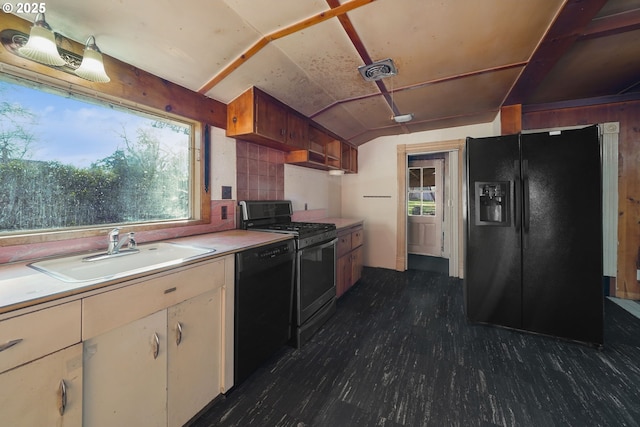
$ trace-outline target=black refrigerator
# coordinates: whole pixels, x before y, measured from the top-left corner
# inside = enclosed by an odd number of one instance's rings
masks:
[[[466,316],[469,321],[496,325],[598,345],[603,345],[603,305],[601,152],[597,125],[575,130],[466,139],[465,277],[464,282]]]

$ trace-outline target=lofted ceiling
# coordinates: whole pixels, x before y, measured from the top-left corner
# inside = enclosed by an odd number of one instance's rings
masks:
[[[590,99],[640,99],[640,0],[387,0],[152,0],[106,1],[48,0],[46,18],[55,31],[80,43],[93,33],[103,53],[226,104],[253,85],[267,92],[353,144],[360,145],[379,136],[401,134],[492,121],[503,105],[535,105]],[[393,59],[398,74],[378,81],[364,81],[357,67],[388,58]],[[391,116],[412,113],[413,121],[396,125]],[[34,15],[19,15],[33,22]]]

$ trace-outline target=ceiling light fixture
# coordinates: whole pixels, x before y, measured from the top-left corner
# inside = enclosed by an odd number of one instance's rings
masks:
[[[100,83],[106,83],[111,80],[105,72],[102,54],[95,41],[95,37],[92,35],[87,40],[84,51],[84,56],[81,64],[79,68],[75,70],[75,74],[87,80]]]
[[[405,123],[410,121],[414,118],[414,114],[412,113],[408,113],[410,114],[396,115],[392,117],[395,122],[398,123]]]
[[[19,53],[23,56],[27,58],[46,65],[55,66],[62,66],[66,64],[58,52],[55,40],[55,36],[51,28],[46,22],[44,13],[37,13],[33,26],[31,29],[29,38],[27,44],[19,49]]]
[[[102,53],[98,47],[93,34],[85,42],[84,57],[77,54],[58,47],[55,40],[59,37],[64,40],[63,36],[54,33],[45,20],[44,13],[38,13],[29,36],[19,31],[7,29],[2,30],[2,43],[7,50],[21,57],[35,61],[68,73],[76,75],[86,80],[99,83],[108,83],[110,79],[105,71]]]

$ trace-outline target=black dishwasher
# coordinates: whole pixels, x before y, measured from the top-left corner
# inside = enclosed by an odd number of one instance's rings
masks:
[[[236,254],[235,300],[234,371],[234,384],[238,385],[244,380],[267,359],[290,339],[292,315],[295,247],[293,239],[247,250]]]

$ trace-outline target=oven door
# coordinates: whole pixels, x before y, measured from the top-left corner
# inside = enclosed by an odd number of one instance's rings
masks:
[[[336,297],[336,245],[338,238],[333,240],[304,248],[297,252],[297,278],[296,282],[297,308],[297,325],[300,326],[325,304]]]

